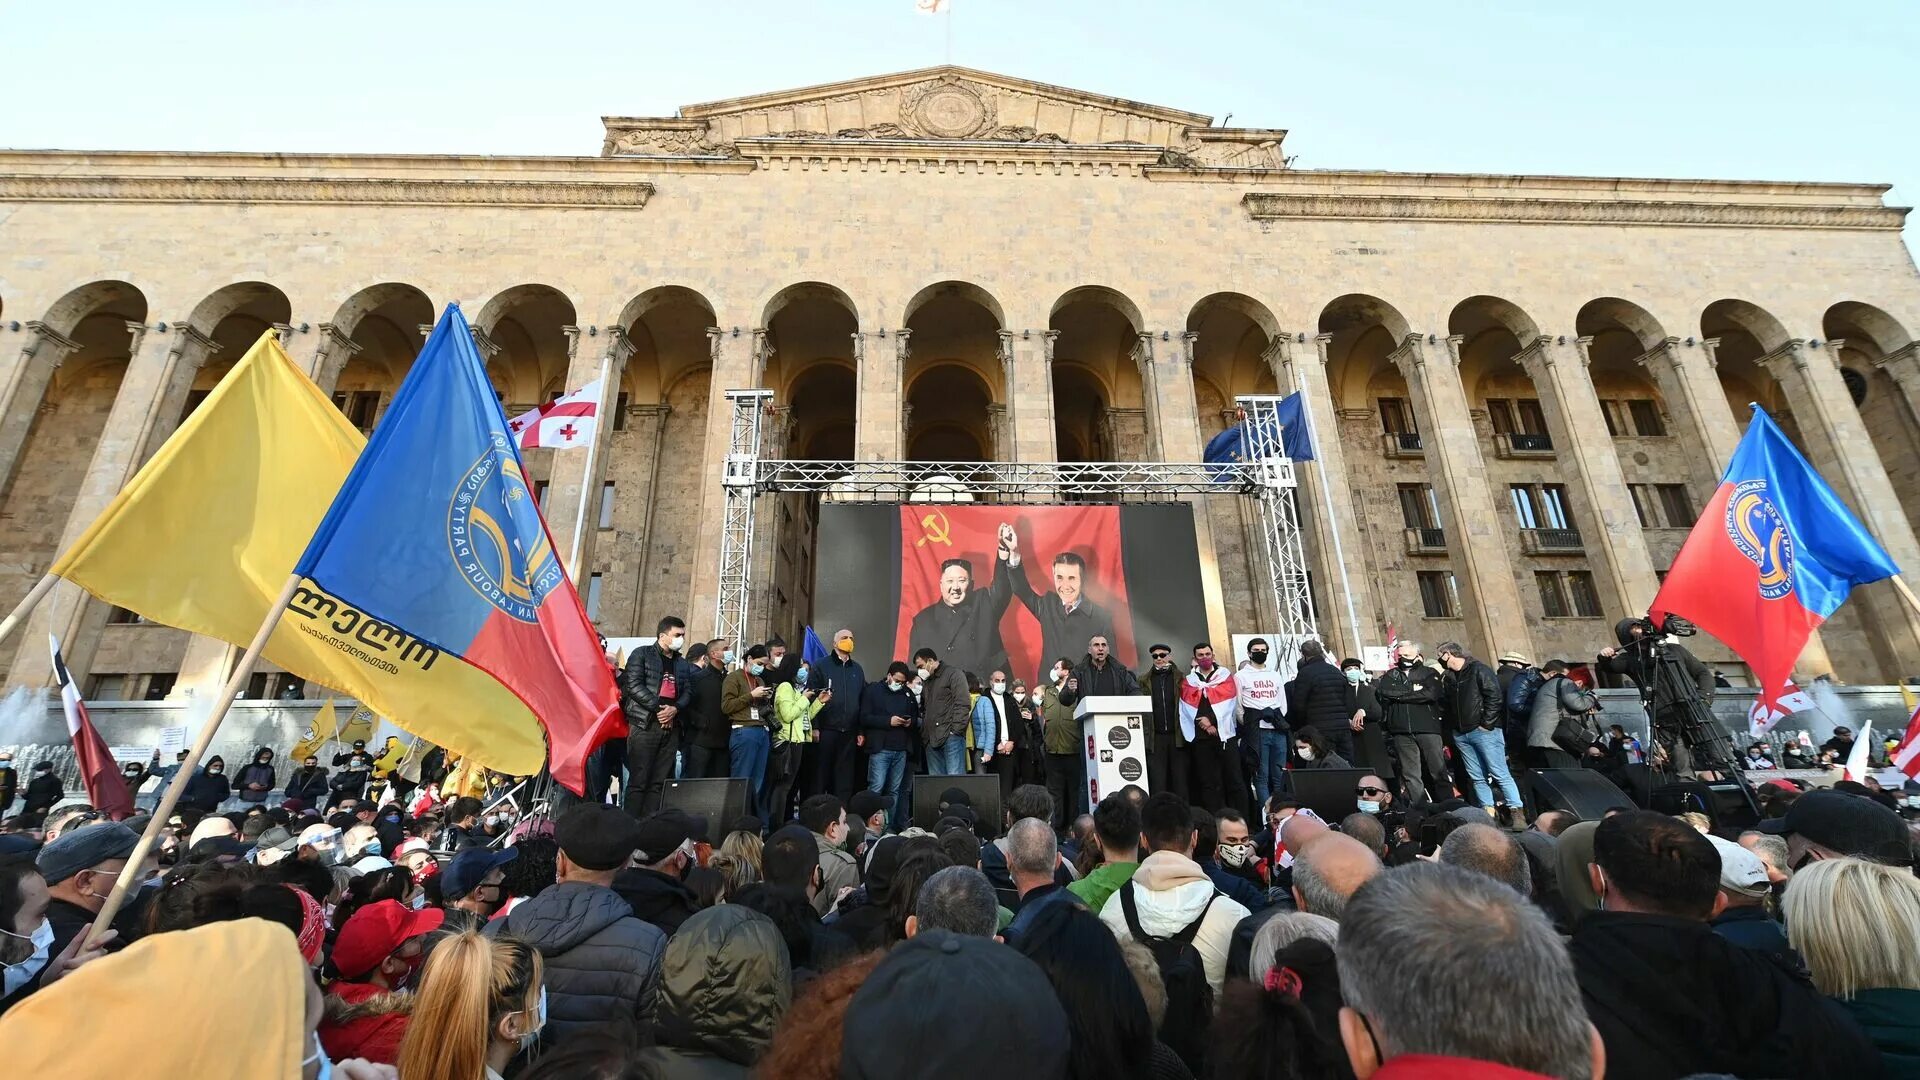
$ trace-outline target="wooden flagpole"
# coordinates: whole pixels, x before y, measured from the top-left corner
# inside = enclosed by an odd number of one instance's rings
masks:
[[[0,641],[4,641],[31,613],[50,591],[59,578],[50,572],[43,575],[9,615],[0,621]]]
[[[582,492],[568,557],[567,569],[577,590],[580,586],[580,567],[579,562],[590,498],[594,492],[594,469],[599,443],[603,436],[602,427],[606,419],[608,393],[613,355],[610,350],[603,358],[599,376],[600,391],[596,403],[594,435],[588,446],[582,481]]]
[[[96,939],[108,928],[134,886],[142,864],[153,848],[223,720],[251,674],[271,634],[286,610],[302,580],[301,574],[290,575],[282,591],[269,610],[256,634],[227,679],[195,742],[164,793],[149,822],[86,935],[89,941]]]
[[[1920,613],[1920,600],[1905,582],[1901,576],[1896,574],[1889,578],[1896,590],[1902,598],[1916,613]]]

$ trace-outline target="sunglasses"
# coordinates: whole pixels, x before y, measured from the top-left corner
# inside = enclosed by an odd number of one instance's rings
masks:
[[[1170,652],[1153,652],[1151,655],[1153,659],[1165,659],[1170,656]]]
[[[1355,789],[1356,796],[1378,795],[1387,793],[1387,789],[1369,786],[1360,786]]]

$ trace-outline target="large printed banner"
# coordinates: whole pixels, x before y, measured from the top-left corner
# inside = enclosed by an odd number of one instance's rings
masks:
[[[993,670],[1035,681],[1056,657],[1085,658],[1092,637],[1103,636],[1121,662],[1139,671],[1148,645],[1163,640],[1181,653],[1206,634],[1206,621],[1191,508],[1184,504],[1026,506],[829,504],[821,507],[813,625],[827,641],[838,628],[851,628],[868,678],[878,678],[888,660],[908,660],[922,646],[986,682]]]

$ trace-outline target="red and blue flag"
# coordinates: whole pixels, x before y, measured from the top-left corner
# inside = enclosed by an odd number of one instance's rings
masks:
[[[1650,611],[1656,623],[1670,613],[1686,618],[1726,644],[1748,663],[1762,688],[1782,688],[1812,632],[1833,615],[1853,587],[1891,577],[1900,571],[1891,558],[1764,411],[1753,405],[1753,418],[1720,482],[1671,567]]]
[[[459,306],[448,305],[296,567],[332,604],[436,651],[440,662],[471,666],[506,687],[544,731],[553,778],[576,793],[584,788],[584,760],[602,742],[625,732],[616,689],[597,638],[537,507],[515,439]],[[432,728],[419,733],[445,746],[470,748],[513,738],[515,717],[503,716],[498,696],[489,701],[431,670],[431,664],[398,667],[432,692],[426,680],[467,697],[464,701],[433,700]],[[387,713],[395,723],[412,731],[407,708]],[[464,729],[449,738],[449,717]]]

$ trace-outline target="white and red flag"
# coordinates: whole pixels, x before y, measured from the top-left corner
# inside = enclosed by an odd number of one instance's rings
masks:
[[[108,813],[115,821],[130,817],[134,810],[133,798],[108,747],[92,724],[84,702],[65,664],[57,639],[49,635],[53,665],[80,775],[92,807]]]
[[[1920,780],[1920,704],[1914,703],[1912,694],[1903,683],[1901,689],[1904,697],[1908,699],[1911,715],[1903,736],[1892,752],[1892,765],[1911,779]]]
[[[603,392],[603,380],[597,379],[579,389],[520,415],[510,421],[509,428],[521,449],[585,447],[592,445],[596,433]]]

